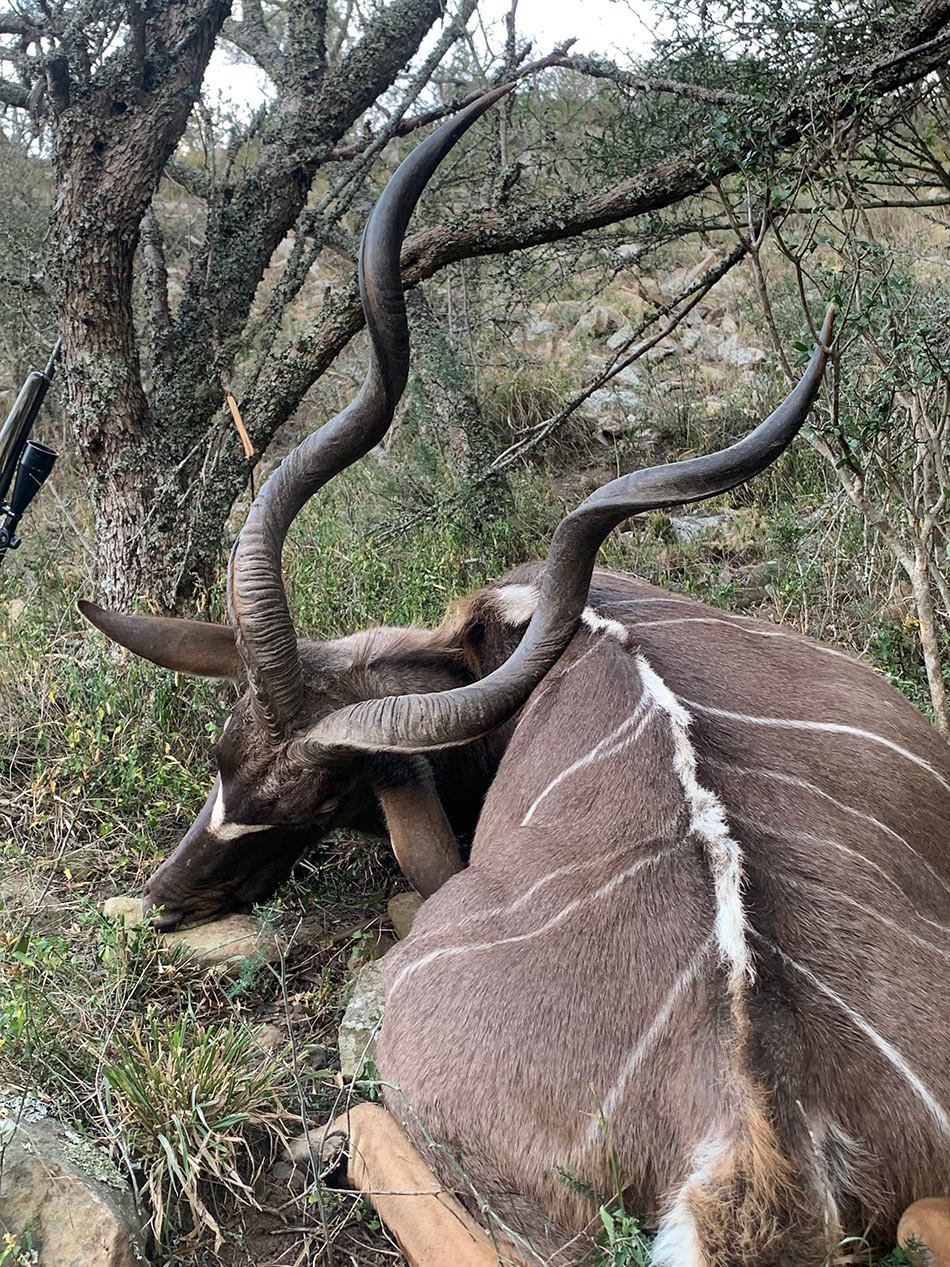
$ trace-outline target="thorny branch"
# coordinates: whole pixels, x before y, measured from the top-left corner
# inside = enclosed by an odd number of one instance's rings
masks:
[[[747,254],[747,246],[739,244],[726,258],[703,273],[678,295],[646,316],[615,351],[613,357],[579,388],[554,415],[530,427],[523,436],[496,456],[483,471],[471,474],[468,488],[437,508],[409,516],[382,534],[381,539],[386,540],[435,515],[451,514],[461,508],[471,495],[471,491],[499,478],[507,470],[523,461],[566,423],[589,398],[675,331],[685,318]],[[646,338],[641,337],[658,322],[663,323]]]

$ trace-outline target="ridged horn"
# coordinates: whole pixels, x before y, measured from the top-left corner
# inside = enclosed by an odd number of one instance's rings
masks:
[[[228,609],[258,713],[275,735],[282,735],[292,723],[302,702],[303,686],[296,637],[282,578],[282,549],[288,529],[301,508],[323,485],[378,444],[386,433],[407,380],[409,357],[408,327],[400,270],[400,252],[409,218],[433,171],[466,130],[513,85],[507,84],[484,95],[440,127],[405,159],[388,183],[369,218],[361,242],[359,266],[361,297],[370,340],[369,364],[361,389],[349,406],[295,448],[270,477],[255,500],[230,558],[228,588]]]
[[[336,711],[314,725],[303,742],[315,748],[367,751],[425,752],[466,743],[504,723],[523,705],[531,691],[554,665],[573,635],[586,602],[598,549],[612,528],[632,515],[664,507],[701,500],[728,490],[761,472],[787,447],[805,420],[819,388],[828,356],[835,312],[829,306],[818,343],[802,378],[782,404],[745,438],[730,447],[707,456],[641,470],[611,481],[588,497],[555,531],[547,558],[537,607],[517,649],[501,667],[474,684],[439,693],[415,694],[364,701]]]

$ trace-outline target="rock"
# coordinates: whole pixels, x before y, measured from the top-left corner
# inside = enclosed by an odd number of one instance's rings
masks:
[[[674,538],[681,543],[687,544],[702,539],[713,539],[722,536],[724,531],[732,524],[734,518],[731,514],[723,512],[718,514],[670,516],[669,523]]]
[[[636,391],[626,388],[609,385],[592,393],[585,404],[585,412],[593,417],[595,435],[602,443],[609,444],[611,437],[623,434],[636,426],[640,415],[645,411],[642,398]]]
[[[743,368],[764,363],[768,360],[768,355],[763,349],[742,345],[737,334],[726,337],[718,346],[718,355],[728,364],[737,368]]]
[[[592,393],[587,402],[587,408],[597,416],[605,415],[627,419],[629,415],[634,414],[642,408],[642,397],[635,391],[620,387],[615,387],[608,385]]]
[[[681,294],[688,290],[694,282],[712,267],[717,261],[716,251],[708,250],[703,259],[691,267],[676,270],[660,283],[661,291],[666,295],[673,296]]]
[[[0,1096],[0,1146],[4,1158],[0,1186],[0,1227],[22,1245],[30,1245],[37,1267],[132,1267],[146,1264],[144,1222],[137,1213],[127,1185],[108,1157],[76,1132],[46,1116],[46,1108],[37,1101],[8,1095]]]
[[[526,350],[547,356],[553,355],[558,339],[558,329],[552,321],[533,316],[532,315],[521,328],[522,345]]]
[[[141,898],[115,896],[106,900],[101,907],[104,915],[111,919],[121,921],[127,926],[133,926],[141,922],[146,918],[143,913]]]
[[[408,936],[415,918],[424,901],[421,895],[414,891],[396,893],[389,901],[387,908],[389,918],[397,937],[401,940]]]
[[[357,1079],[368,1062],[376,1063],[377,1055],[376,1034],[381,1021],[384,1001],[381,964],[375,960],[363,965],[354,978],[350,999],[341,1022],[338,1039],[341,1074],[346,1079]]]
[[[675,349],[671,342],[667,339],[651,347],[644,355],[646,360],[655,363],[663,360],[674,354]]]
[[[625,318],[618,310],[607,304],[596,305],[581,317],[574,329],[574,334],[588,333],[602,338],[617,332],[625,323]]]
[[[388,933],[377,927],[366,930],[361,930],[358,934],[354,934],[355,940],[348,961],[348,966],[351,971],[356,970],[363,964],[369,961],[380,959],[396,944],[395,939]]]
[[[70,897],[56,884],[51,884],[51,877],[63,872],[62,859],[33,853],[23,870],[14,858],[5,857],[0,873],[0,911],[3,915],[5,927],[11,929],[20,927],[31,936],[66,933],[76,922],[76,907],[75,896]],[[13,801],[0,798],[0,814],[5,805],[12,805]],[[2,1240],[0,1240],[0,1263],[2,1263]]]
[[[287,1037],[283,1028],[275,1024],[266,1024],[256,1035],[254,1040],[256,1045],[263,1051],[269,1054],[280,1051],[287,1043]]]
[[[926,1198],[916,1201],[904,1213],[897,1228],[897,1240],[913,1267],[930,1267],[950,1261],[950,1198]]]
[[[161,934],[161,942],[170,947],[184,947],[190,956],[207,966],[228,965],[238,967],[248,958],[261,956],[271,962],[279,960],[279,952],[273,936],[265,935],[259,921],[250,916],[234,914],[207,924]]]
[[[561,327],[574,326],[584,313],[584,304],[576,300],[551,301],[546,306],[545,311],[550,319]]]
[[[682,351],[687,352],[693,351],[699,346],[702,341],[702,336],[700,330],[688,328],[684,330],[680,338],[680,347]]]
[[[718,354],[718,350],[724,341],[725,337],[719,327],[710,323],[706,323],[702,328],[702,335],[704,344],[709,351]]]
[[[536,317],[532,317],[522,328],[525,338],[530,341],[539,339],[546,340],[554,333],[556,327],[552,321]]]
[[[613,377],[611,381],[620,387],[633,389],[641,386],[641,379],[631,365],[619,370]]]
[[[616,351],[622,347],[633,338],[634,332],[632,327],[628,324],[625,324],[607,339],[606,345],[611,351]]]
[[[723,334],[727,336],[734,336],[738,335],[738,325],[734,318],[727,314],[721,320],[719,324]]]

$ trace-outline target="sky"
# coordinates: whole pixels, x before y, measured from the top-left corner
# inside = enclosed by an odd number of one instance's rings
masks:
[[[536,40],[536,52],[545,53],[555,44],[572,37],[578,38],[572,52],[608,54],[615,59],[624,60],[629,53],[646,53],[650,44],[650,32],[644,20],[649,14],[644,0],[579,0],[519,0],[516,15],[520,36]],[[485,21],[502,21],[510,6],[509,0],[483,0],[480,10]]]
[[[571,52],[606,55],[624,65],[632,55],[649,53],[651,41],[648,0],[519,0],[516,13],[519,39],[534,41],[532,56],[542,56],[567,39],[577,38]],[[219,93],[252,111],[261,100],[263,76],[252,67],[230,65],[226,54],[217,48],[213,56],[206,80],[206,89],[213,98]],[[504,37],[503,23],[511,0],[482,0],[479,10],[482,25],[491,29],[493,46],[500,47]]]

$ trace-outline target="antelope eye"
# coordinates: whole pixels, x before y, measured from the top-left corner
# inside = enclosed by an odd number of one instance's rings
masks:
[[[341,799],[338,795],[326,799],[318,804],[316,812],[322,815],[331,813],[337,809]]]

